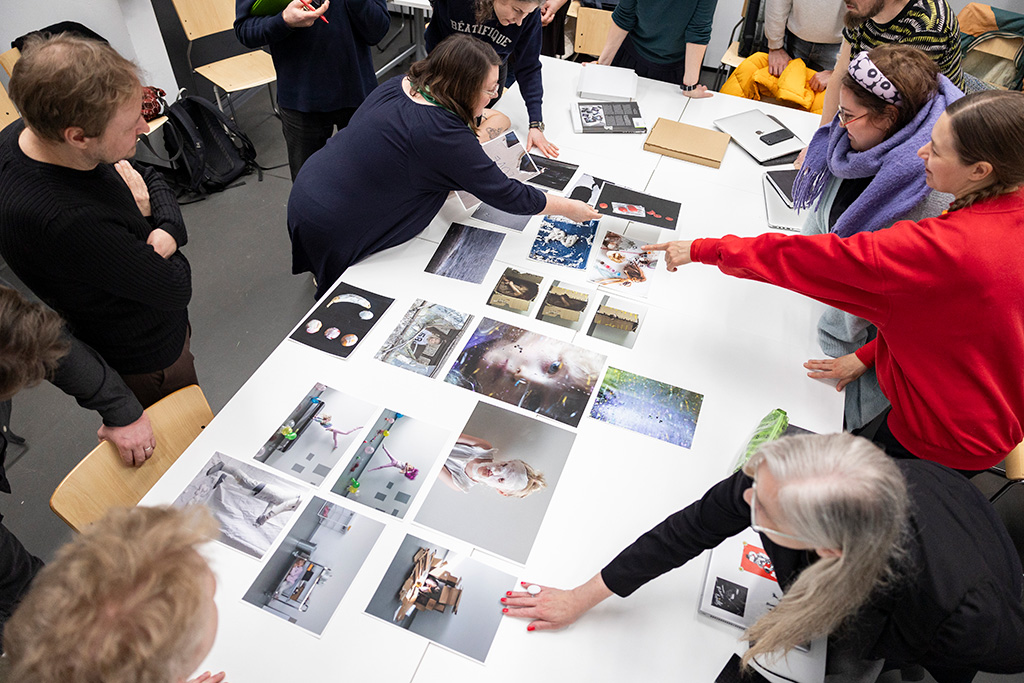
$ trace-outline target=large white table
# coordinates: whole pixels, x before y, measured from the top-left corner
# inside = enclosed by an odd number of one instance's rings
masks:
[[[421,237],[367,259],[344,274],[343,281],[396,299],[391,307],[347,361],[285,339],[144,500],[144,504],[170,503],[216,450],[247,462],[315,381],[450,430],[453,442],[480,396],[437,379],[433,380],[375,361],[372,357],[416,297],[531,329],[606,353],[609,365],[705,394],[691,450],[678,447],[585,417],[526,566],[518,566],[416,524],[415,514],[444,458],[437,460],[406,519],[395,519],[328,492],[337,470],[316,494],[388,525],[320,639],[240,600],[262,563],[215,543],[205,550],[220,580],[216,597],[221,617],[217,641],[203,668],[228,671],[231,681],[339,680],[452,683],[456,681],[712,681],[735,647],[738,630],[696,613],[704,557],[647,585],[627,600],[611,598],[563,633],[527,633],[524,621],[505,619],[484,666],[362,613],[404,536],[410,532],[503,569],[525,580],[568,588],[586,580],[641,533],[696,498],[724,476],[755,424],[774,407],[785,408],[794,424],[822,433],[841,429],[842,397],[831,385],[806,378],[800,363],[820,354],[813,331],[821,307],[807,299],[761,284],[728,278],[709,266],[693,265],[671,274],[661,269],[653,280],[647,314],[632,350],[484,305],[499,274],[509,265],[562,280],[580,281],[580,276],[525,258],[540,221],[536,217],[522,234],[509,233],[483,284],[474,285],[425,273],[423,269],[451,221],[465,218],[450,201]],[[561,148],[561,158],[596,176],[683,203],[677,231],[663,231],[663,239],[766,232],[759,165],[732,144],[719,171],[642,151],[643,135],[576,135],[571,132],[567,109],[580,65],[545,59],[547,137]],[[704,100],[687,100],[673,86],[641,79],[638,100],[649,126],[659,116],[710,127],[712,119],[756,106],[779,117],[807,141],[818,117],[719,94]],[[525,135],[527,114],[515,87],[499,105]]]

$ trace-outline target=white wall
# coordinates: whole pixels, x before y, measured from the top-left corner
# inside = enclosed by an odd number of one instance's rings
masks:
[[[712,36],[707,50],[704,62],[705,67],[716,68],[729,45],[729,36],[733,27],[740,20],[745,0],[718,0],[713,26]],[[976,0],[993,6],[1015,12],[1024,13],[1024,0]],[[958,13],[972,0],[947,0],[954,12]],[[835,0],[841,3],[843,0]]]
[[[178,89],[152,7],[149,0],[47,0],[44,6],[20,0],[0,0],[0,51],[5,51],[14,39],[26,33],[60,21],[77,21],[105,37],[118,52],[137,63],[142,68],[144,83],[164,88],[171,100]]]

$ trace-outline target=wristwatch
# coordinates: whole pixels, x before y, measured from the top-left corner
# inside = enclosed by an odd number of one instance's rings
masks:
[[[543,133],[545,130],[545,124],[540,121],[531,121],[529,125],[529,129],[536,129]]]
[[[682,84],[681,86],[681,90],[685,92],[691,92],[697,89],[698,85],[697,83],[696,83],[692,85],[688,85]]]

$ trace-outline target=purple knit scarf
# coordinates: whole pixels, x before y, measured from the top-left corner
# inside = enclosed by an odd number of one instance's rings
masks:
[[[831,231],[845,238],[862,231],[874,231],[888,227],[909,212],[932,191],[926,184],[923,161],[917,156],[917,150],[929,141],[934,124],[949,104],[962,97],[963,93],[944,76],[939,74],[939,89],[935,96],[920,110],[913,120],[889,138],[868,150],[857,152],[850,147],[849,138],[836,116],[829,126],[819,127],[809,144],[805,160],[793,187],[794,207],[798,210],[818,205],[831,178],[849,179],[873,177],[866,189],[841,215]]]

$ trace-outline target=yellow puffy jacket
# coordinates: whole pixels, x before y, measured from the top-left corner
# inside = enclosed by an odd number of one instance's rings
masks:
[[[721,92],[749,99],[760,100],[764,97],[770,97],[814,113],[822,113],[825,92],[816,93],[809,87],[809,82],[816,72],[808,68],[801,59],[792,59],[778,78],[769,73],[767,52],[758,52],[745,59],[734,71],[722,88]]]

